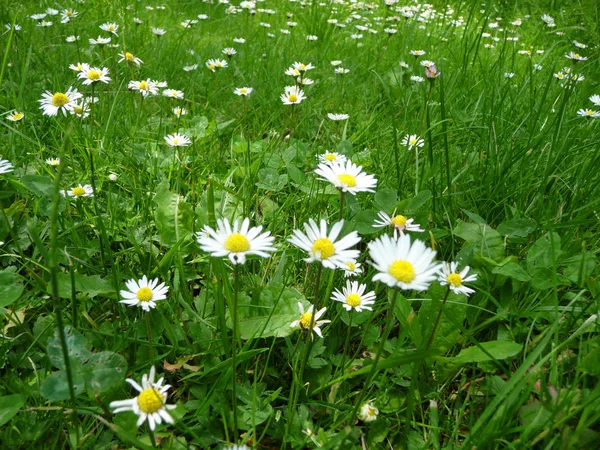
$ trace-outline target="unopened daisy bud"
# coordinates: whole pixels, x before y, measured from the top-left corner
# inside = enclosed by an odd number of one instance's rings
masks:
[[[375,421],[378,417],[379,411],[371,402],[367,402],[361,406],[359,413],[359,417],[362,421],[367,423]]]

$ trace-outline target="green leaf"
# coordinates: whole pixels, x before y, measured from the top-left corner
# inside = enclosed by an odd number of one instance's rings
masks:
[[[85,363],[90,358],[91,352],[88,348],[88,343],[86,338],[81,333],[70,326],[66,326],[64,329],[68,354],[72,365],[76,360],[81,364]],[[63,354],[58,329],[57,329],[53,338],[48,342],[47,349],[48,356],[54,366],[59,369],[65,369]]]
[[[10,267],[0,272],[0,307],[6,307],[19,298],[24,289],[22,282],[23,278],[16,272],[16,267]]]
[[[356,231],[363,235],[372,234],[378,232],[380,229],[373,227],[374,222],[378,217],[377,212],[373,210],[365,210],[357,214],[354,219],[355,227]]]
[[[75,289],[77,293],[85,293],[91,298],[101,295],[104,296],[114,294],[115,290],[112,284],[112,282],[97,275],[92,276],[88,276],[80,274],[75,274]],[[66,273],[57,273],[58,291],[59,298],[71,298],[72,294],[71,279],[70,274]],[[47,284],[47,292],[51,294],[52,290],[51,283]]]
[[[179,133],[185,135],[193,140],[197,140],[207,135],[207,129],[209,125],[208,119],[203,116],[198,117],[194,117],[189,127],[180,129]]]
[[[527,255],[527,266],[530,271],[535,268],[541,268],[554,269],[561,254],[561,241],[560,236],[556,233],[549,232],[537,240],[531,247]]]
[[[346,140],[341,140],[337,146],[336,148],[336,152],[340,153],[348,157],[352,156],[352,144],[350,141]]]
[[[60,370],[52,373],[43,380],[40,387],[40,394],[49,401],[60,401],[69,399],[70,397],[67,374],[65,370]],[[71,371],[73,378],[73,384],[74,392],[76,396],[85,392],[85,371],[82,364],[76,360],[72,360]]]
[[[492,273],[501,275],[520,281],[526,282],[531,280],[531,276],[527,272],[521,265],[515,262],[509,262],[501,266],[495,267],[492,271]]]
[[[374,196],[374,200],[377,206],[383,211],[387,212],[391,214],[396,206],[398,201],[398,198],[396,192],[388,188],[378,189]]]
[[[478,346],[473,346],[462,349],[458,355],[452,358],[449,358],[452,362],[460,364],[475,363],[496,360],[502,360],[516,356],[521,352],[523,345],[512,341],[499,341],[494,341],[484,342],[480,344],[484,351]]]
[[[597,347],[588,353],[582,360],[578,367],[581,372],[589,374],[596,377],[600,376],[600,364],[597,362],[600,361],[600,347]]]
[[[37,196],[53,196],[54,182],[49,176],[35,175],[24,175],[20,180],[23,185]]]
[[[155,222],[163,245],[171,247],[181,240],[188,240],[191,238],[194,219],[194,213],[190,205],[183,201],[181,196],[170,191],[168,182],[164,181],[158,187],[153,200],[157,205],[155,212]]]
[[[489,258],[498,261],[504,256],[504,241],[498,232],[485,224],[469,223],[458,221],[458,225],[454,228],[454,234],[465,240],[472,249],[475,256],[480,256]]]
[[[85,365],[85,376],[87,388],[94,394],[98,394],[112,387],[121,385],[125,378],[127,367],[127,363],[124,357],[116,353],[110,352],[102,352],[93,354]]]
[[[258,171],[258,176],[257,176],[260,181],[256,183],[256,186],[262,189],[272,191],[278,191],[284,188],[288,182],[288,178],[286,174],[279,175],[278,171],[272,168],[263,168]]]
[[[14,394],[0,397],[0,426],[2,426],[9,422],[25,404],[26,400],[26,396],[19,394]]]
[[[513,219],[503,222],[498,226],[497,230],[501,235],[511,237],[517,237],[524,238],[537,229],[537,223],[533,219],[523,218],[518,219]]]

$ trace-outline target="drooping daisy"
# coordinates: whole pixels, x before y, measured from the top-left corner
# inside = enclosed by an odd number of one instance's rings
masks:
[[[104,68],[90,67],[89,66],[82,69],[78,74],[78,78],[82,79],[84,85],[90,85],[98,82],[102,82],[108,84],[112,79],[108,76],[109,72],[109,68],[102,67]]]
[[[320,337],[323,338],[322,332],[320,328],[322,325],[332,322],[329,320],[319,320],[325,312],[327,308],[325,307],[321,309],[315,314],[313,314],[314,310],[314,305],[311,304],[305,312],[302,302],[298,302],[298,306],[300,313],[300,318],[290,324],[290,327],[295,328],[299,327],[306,330],[311,330]],[[311,332],[311,339],[314,339],[314,337]]]
[[[424,145],[424,141],[420,136],[414,135],[408,135],[407,133],[401,142],[403,146],[406,146],[410,151],[413,147],[417,147],[422,148]]]
[[[318,156],[319,160],[321,163],[330,164],[336,163],[343,164],[347,159],[345,155],[337,153],[338,152],[332,152],[326,151],[325,153]]]
[[[281,101],[286,105],[291,105],[300,103],[306,98],[303,91],[296,86],[286,86],[284,89],[285,93],[280,96]]]
[[[156,307],[156,302],[162,300],[166,299],[169,288],[164,283],[160,283],[158,278],[149,281],[145,274],[140,280],[131,279],[126,282],[126,286],[128,290],[121,290],[120,294],[123,299],[119,302],[131,306],[139,306],[146,312]]]
[[[253,92],[253,88],[249,87],[244,87],[240,88],[235,88],[233,93],[239,96],[248,96]]]
[[[361,406],[359,413],[359,417],[362,421],[367,423],[372,422],[376,420],[379,413],[379,411],[371,402],[367,402]]]
[[[578,109],[577,114],[581,117],[587,117],[596,118],[600,117],[600,112],[590,109]]]
[[[176,107],[174,108],[173,109],[173,113],[178,117],[180,117],[187,114],[187,110],[184,108],[180,107]]]
[[[322,219],[319,225],[311,218],[308,223],[304,224],[305,233],[299,230],[293,230],[293,235],[287,240],[292,244],[308,252],[309,256],[303,260],[308,263],[318,261],[325,267],[331,269],[344,268],[347,261],[356,260],[359,255],[359,250],[349,249],[358,243],[361,239],[355,230],[337,241],[343,226],[344,221],[342,220],[332,225],[330,233],[327,230],[328,226],[326,221]]]
[[[417,232],[423,232],[424,230],[420,228],[420,224],[413,224],[414,220],[411,218],[409,219],[402,215],[396,215],[395,209],[391,217],[385,212],[381,211],[377,214],[380,220],[376,220],[373,226],[378,228],[391,227],[394,231],[394,236],[398,233],[403,236],[404,231]]]
[[[63,195],[75,198],[88,197],[93,197],[93,190],[91,185],[83,185],[79,184],[79,185],[74,187],[69,190],[62,191]]]
[[[226,218],[217,220],[217,231],[208,226],[204,227],[203,231],[197,234],[197,239],[198,243],[203,250],[210,253],[214,257],[228,257],[232,264],[236,265],[245,263],[247,255],[256,255],[265,258],[270,256],[268,252],[272,252],[277,249],[273,247],[274,237],[271,236],[269,231],[262,233],[262,226],[253,227],[249,227],[250,222],[248,218],[244,218],[240,227],[239,220],[234,221],[233,229]]]
[[[138,91],[143,97],[150,95],[158,95],[158,86],[150,79],[145,80],[139,81],[131,80],[128,84],[128,88],[132,90]]]
[[[0,156],[0,174],[3,174],[11,172],[14,170],[14,166],[7,160],[3,160]]]
[[[174,89],[165,89],[167,90],[163,90],[162,95],[166,97],[178,99],[183,99],[184,95],[183,91],[178,90]]]
[[[476,281],[477,277],[477,274],[468,275],[470,269],[468,265],[460,272],[457,271],[458,262],[455,262],[448,263],[443,261],[438,274],[438,280],[442,286],[448,285],[453,292],[457,294],[464,294],[468,296],[476,291],[464,285],[465,282],[469,282]]]
[[[14,122],[16,122],[21,120],[25,117],[24,113],[16,111],[14,111],[7,116],[7,120]]]
[[[362,166],[358,166],[348,159],[345,163],[339,163],[335,162],[330,164],[324,163],[319,164],[315,171],[324,181],[328,181],[343,192],[348,192],[355,196],[359,192],[373,192],[377,184],[375,177],[362,171]]]
[[[191,141],[187,136],[177,133],[173,133],[175,134],[165,136],[164,138],[168,146],[172,147],[187,146],[191,145]]]
[[[81,93],[71,87],[69,87],[66,93],[59,92],[53,93],[47,91],[42,95],[42,99],[38,101],[42,104],[39,108],[43,110],[43,115],[56,116],[60,110],[66,116],[72,109],[76,101],[83,96]]]
[[[118,36],[117,31],[118,31],[119,25],[118,25],[114,23],[106,23],[99,26],[103,31],[106,31],[115,35],[116,36]]]
[[[351,260],[353,261],[347,261],[342,268],[344,271],[344,277],[347,278],[356,276],[361,274],[363,271],[361,268],[361,263],[355,262],[357,261]]]
[[[348,311],[353,311],[360,312],[365,309],[368,310],[372,310],[372,306],[375,302],[375,292],[371,291],[365,294],[366,286],[365,284],[360,284],[356,281],[347,281],[341,293],[337,288],[333,291],[331,299],[335,301],[341,302],[343,307]]]
[[[177,407],[173,405],[166,404],[168,395],[167,392],[171,386],[167,384],[163,386],[164,378],[161,377],[156,383],[154,382],[155,374],[155,368],[152,366],[148,375],[144,374],[142,378],[141,385],[132,379],[125,379],[131,386],[139,392],[138,396],[132,399],[111,402],[109,406],[114,409],[113,413],[116,414],[122,412],[130,411],[139,416],[137,423],[138,427],[148,420],[149,429],[154,430],[157,424],[166,423],[175,423],[168,411]]]
[[[110,43],[111,42],[111,38],[109,37],[105,38],[101,36],[97,36],[99,37],[95,39],[91,38],[89,39],[89,43],[92,45],[105,45]]]
[[[124,62],[126,62],[130,64],[134,64],[138,67],[140,67],[143,62],[141,59],[135,56],[131,53],[124,50],[121,55],[121,57],[118,61],[119,63]]]
[[[152,27],[152,33],[159,37],[165,35],[167,31],[165,29],[154,27]]]
[[[328,113],[327,116],[330,120],[336,121],[340,121],[347,120],[350,116],[347,114],[340,113],[336,114],[332,113]]]
[[[379,272],[373,277],[373,281],[380,281],[391,287],[397,287],[404,290],[412,290],[423,291],[427,290],[431,282],[435,279],[440,266],[433,261],[436,254],[434,250],[427,248],[422,241],[416,240],[411,244],[411,239],[409,235],[402,235],[398,237],[392,237],[385,235],[369,243],[368,247],[374,268]]]

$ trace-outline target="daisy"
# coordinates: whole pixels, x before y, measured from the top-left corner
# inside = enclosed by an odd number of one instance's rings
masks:
[[[301,72],[293,67],[289,67],[284,73],[289,76],[297,77],[301,75]]]
[[[63,195],[75,198],[86,197],[93,197],[93,190],[91,185],[83,185],[79,184],[79,185],[74,187],[69,190],[66,190],[62,192]]]
[[[304,78],[301,77],[297,78],[297,83],[301,85],[310,85],[314,84],[314,80],[313,80],[309,78]]]
[[[53,22],[51,21],[46,21],[44,20],[37,24],[38,27],[49,27],[53,25]]]
[[[599,106],[600,106],[600,95],[598,95],[596,94],[589,97],[589,99],[594,105]]]
[[[283,89],[285,90],[284,94],[281,94],[280,98],[284,105],[289,105],[298,104],[302,102],[306,98],[303,91],[296,86],[287,86]]]
[[[141,385],[131,379],[125,379],[140,393],[135,398],[127,400],[115,401],[111,402],[109,406],[114,409],[113,413],[116,414],[122,412],[130,411],[139,416],[137,423],[138,427],[146,421],[148,421],[149,428],[154,431],[156,424],[167,423],[173,423],[174,421],[168,411],[177,407],[173,405],[166,404],[168,395],[167,392],[171,386],[167,384],[163,386],[164,378],[160,378],[156,383],[154,382],[155,374],[155,368],[151,367],[149,375],[144,374],[142,378]]]
[[[587,57],[582,56],[579,54],[571,51],[571,52],[568,53],[564,55],[566,59],[567,58],[576,61],[584,61],[588,59]]]
[[[328,164],[332,164],[336,162],[342,164],[347,160],[346,156],[338,153],[336,152],[332,152],[326,151],[326,153],[318,156],[320,162],[323,163]]]
[[[228,65],[227,61],[219,59],[209,59],[206,63],[207,68],[213,72],[217,71],[216,70],[216,69],[223,68],[227,67]]]
[[[68,68],[76,72],[80,72],[84,70],[88,70],[90,66],[86,63],[82,63],[78,62],[77,64],[70,64]]]
[[[107,23],[100,25],[100,27],[101,30],[106,31],[115,35],[116,36],[118,36],[117,31],[119,27],[119,26],[113,23]]]
[[[166,97],[174,98],[179,99],[183,99],[184,95],[183,91],[172,89],[166,89],[168,90],[163,90],[162,95]]]
[[[342,288],[342,292],[336,289],[332,294],[332,300],[341,302],[343,307],[348,311],[362,312],[362,310],[372,310],[372,306],[375,302],[375,292],[371,291],[365,294],[366,286],[365,284],[360,284],[356,281],[346,281],[346,287]]]
[[[58,158],[49,158],[45,160],[46,163],[51,166],[56,166],[60,165],[60,159]]]
[[[21,112],[14,111],[6,117],[10,121],[15,122],[19,121],[23,119],[25,115]]]
[[[98,82],[102,82],[108,84],[112,79],[108,76],[109,72],[109,68],[100,68],[92,67],[94,68],[88,66],[82,69],[78,74],[78,78],[82,79],[84,85],[90,85]]]
[[[157,284],[159,283],[159,279],[148,280],[145,274],[140,280],[131,279],[126,282],[126,286],[128,290],[121,290],[120,294],[123,299],[119,302],[131,306],[140,306],[143,310],[147,312],[151,309],[155,308],[157,301],[166,299],[169,288],[163,283]]]
[[[236,43],[243,44],[247,41],[243,38],[234,38],[233,41]]]
[[[331,269],[344,268],[347,261],[357,260],[360,251],[349,249],[358,243],[361,239],[356,231],[353,231],[338,241],[336,241],[339,236],[343,226],[344,221],[342,220],[332,225],[330,233],[327,230],[328,226],[325,220],[321,220],[319,225],[311,218],[308,223],[304,224],[305,233],[299,230],[293,230],[293,236],[287,239],[290,243],[308,252],[309,256],[303,260],[308,263],[319,261],[325,267]]]
[[[341,121],[346,120],[350,117],[348,114],[338,113],[340,114],[328,113],[327,116],[330,120],[335,121]]]
[[[89,38],[89,43],[92,45],[103,45],[107,44],[111,42],[111,38],[109,37],[105,38],[100,36],[96,39]]]
[[[236,54],[237,54],[237,51],[233,48],[229,47],[222,50],[222,53],[229,57],[231,57]]]
[[[135,64],[139,68],[143,62],[140,58],[136,57],[131,53],[126,51],[122,51],[124,52],[121,54],[121,58],[117,61],[120,63],[121,62],[126,62],[131,64]]]
[[[409,135],[407,134],[403,139],[401,142],[404,146],[408,147],[408,150],[410,150],[414,147],[418,147],[421,148],[424,146],[424,141],[420,136],[414,135]]]
[[[152,27],[152,33],[159,37],[164,35],[165,33],[166,35],[166,30],[161,28]]]
[[[344,75],[350,72],[350,70],[342,67],[336,67],[334,71],[335,74]]]
[[[128,84],[129,89],[137,91],[144,97],[148,96],[149,94],[156,95],[158,94],[158,88],[154,82],[149,79],[144,80],[140,81],[131,80]]]
[[[443,286],[448,285],[453,292],[457,294],[464,294],[468,296],[476,291],[468,287],[464,286],[464,282],[469,282],[476,281],[477,277],[477,274],[468,275],[469,270],[469,266],[465,266],[463,270],[459,272],[457,270],[458,262],[453,262],[449,263],[443,262],[438,274],[438,281]]]
[[[334,60],[329,63],[334,66],[338,66],[342,64],[342,61],[340,60]]]
[[[423,77],[419,76],[411,76],[410,78],[412,82],[420,83],[424,81],[425,79]]]
[[[371,402],[367,402],[361,406],[359,413],[359,419],[366,423],[376,421],[379,411],[375,406],[373,406]]]
[[[164,138],[168,146],[172,147],[187,146],[191,145],[191,141],[187,136],[177,133],[173,133],[175,134],[165,136]]]
[[[187,114],[187,110],[184,108],[180,107],[176,107],[174,108],[173,109],[173,113],[178,117],[180,117]]]
[[[354,261],[350,261],[346,262],[342,268],[344,271],[344,277],[347,278],[353,277],[361,274],[363,271],[361,268],[361,263],[359,263],[353,260]]]
[[[61,23],[66,23],[70,22],[70,20],[78,15],[78,12],[74,10],[64,10],[61,14]]]
[[[403,235],[405,230],[413,232],[423,232],[424,230],[420,228],[420,224],[413,224],[414,219],[408,219],[402,215],[396,215],[396,211],[394,211],[391,217],[385,212],[382,211],[377,214],[380,220],[376,220],[373,226],[378,228],[389,227],[393,228],[395,237],[398,232],[401,235]]]
[[[7,160],[3,160],[0,156],[0,174],[3,174],[11,172],[14,170],[14,166]]]
[[[90,104],[96,102],[97,98],[93,99],[85,98],[80,102],[75,103],[71,111],[71,114],[83,119],[87,118],[90,114]]]
[[[243,88],[238,88],[234,89],[234,94],[238,95],[239,96],[248,96],[252,93],[253,89],[254,88],[246,87],[241,87]]]
[[[210,253],[214,257],[228,257],[232,264],[236,265],[245,263],[247,255],[256,255],[265,258],[269,257],[268,252],[272,252],[276,250],[273,246],[274,237],[270,236],[270,232],[261,233],[263,226],[249,227],[250,222],[248,218],[244,218],[240,227],[239,221],[235,221],[232,228],[227,218],[217,220],[217,231],[213,230],[210,226],[205,226],[202,232],[197,234],[197,239],[198,243],[203,250]]]
[[[323,338],[322,332],[320,328],[322,325],[332,322],[329,320],[319,320],[325,312],[327,308],[325,307],[321,309],[315,314],[313,314],[314,309],[314,305],[311,304],[305,312],[302,302],[298,302],[298,306],[300,313],[300,318],[290,324],[290,327],[295,328],[299,327],[302,329],[311,330],[320,337]],[[314,337],[311,333],[311,339],[314,339]]]
[[[187,72],[196,70],[198,68],[198,64],[192,64],[194,65],[185,66],[184,65],[183,70]]]
[[[417,57],[422,56],[426,54],[426,52],[422,50],[410,50],[409,53],[414,56]]]
[[[305,71],[311,70],[315,68],[316,67],[311,64],[313,63],[305,64],[299,62],[295,62],[292,66],[292,67],[302,73],[307,72]]]
[[[436,254],[434,250],[427,248],[423,242],[416,240],[411,244],[411,239],[409,235],[402,235],[398,237],[392,237],[385,235],[369,243],[368,247],[374,268],[379,272],[373,277],[373,281],[380,281],[391,287],[398,287],[404,290],[412,290],[423,291],[427,290],[431,282],[436,279],[436,275],[439,270],[439,264],[433,262]]]
[[[80,36],[71,35],[65,38],[66,42],[70,43],[77,42],[75,41],[79,40]]]
[[[600,112],[590,109],[578,109],[577,114],[581,117],[589,117],[596,118],[600,117]]]
[[[76,101],[83,96],[81,93],[71,87],[69,87],[66,93],[59,92],[53,93],[47,91],[42,95],[42,99],[38,101],[42,104],[39,108],[43,110],[43,115],[56,116],[60,110],[66,116],[72,109]]]
[[[355,196],[359,192],[373,192],[377,184],[375,177],[362,171],[362,167],[355,164],[349,160],[344,163],[321,163],[314,172],[321,176],[320,180],[328,181],[343,192],[348,192]]]

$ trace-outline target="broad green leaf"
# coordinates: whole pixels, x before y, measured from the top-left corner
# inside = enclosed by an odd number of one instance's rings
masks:
[[[418,211],[424,204],[428,202],[432,195],[431,191],[427,190],[423,190],[413,197],[414,198],[409,199],[408,203],[405,208],[406,214],[412,214]]]
[[[43,380],[40,387],[40,394],[49,401],[60,401],[69,399],[70,397],[67,374],[65,370],[60,370],[52,373]],[[74,392],[76,396],[85,392],[85,371],[81,363],[72,359],[71,370],[73,381]]]
[[[272,168],[264,168],[259,170],[257,177],[259,181],[256,184],[256,186],[262,189],[272,191],[278,191],[284,188],[288,182],[288,178],[286,174],[279,175],[278,171]]]
[[[454,363],[462,364],[482,362],[496,360],[502,360],[516,356],[521,352],[523,345],[512,341],[490,341],[479,344],[485,349],[485,352],[477,346],[473,346],[462,349],[458,355],[449,359]]]
[[[547,268],[535,268],[532,272],[531,286],[536,289],[541,290],[545,290],[554,288],[556,284],[556,286],[565,285],[569,285],[570,283],[569,279]]]
[[[209,123],[207,118],[203,116],[198,117],[194,117],[191,122],[189,127],[180,129],[179,133],[185,135],[191,139],[196,140],[201,138],[208,134],[207,130]]]
[[[85,293],[91,298],[101,295],[109,295],[114,294],[115,290],[111,281],[103,278],[98,275],[90,276],[79,274],[75,274],[75,289],[76,293]],[[59,298],[71,298],[72,294],[71,279],[70,274],[66,273],[57,273],[58,291]],[[49,282],[46,289],[48,293],[52,292],[52,288]]]
[[[72,364],[77,360],[81,365],[84,363],[90,358],[91,352],[88,348],[88,343],[86,338],[81,333],[70,326],[65,326],[64,331],[66,340],[67,350]],[[48,342],[47,349],[48,356],[54,366],[59,369],[65,369],[63,353],[58,329],[55,332],[54,337]]]
[[[527,272],[520,264],[511,261],[506,264],[499,266],[495,267],[492,271],[492,273],[501,275],[520,281],[526,282],[531,280],[531,276]]]
[[[480,256],[489,258],[498,261],[504,256],[504,241],[498,232],[487,225],[483,224],[469,223],[459,221],[453,233],[463,239],[472,246],[474,256]]]
[[[377,206],[383,211],[387,212],[388,214],[392,214],[394,209],[398,202],[398,198],[396,192],[388,188],[378,189],[374,196],[374,200]]]
[[[110,352],[100,352],[92,355],[89,359],[84,368],[86,373],[85,376],[87,388],[94,394],[98,394],[112,387],[121,385],[125,378],[127,367],[127,363],[124,357],[116,353]]]
[[[589,374],[596,377],[600,376],[600,364],[598,363],[600,360],[600,347],[596,347],[587,354],[583,358],[581,362],[578,367],[581,372]]]
[[[0,397],[0,426],[2,426],[11,420],[25,404],[26,400],[26,396],[19,394],[15,394],[11,395]]]
[[[52,196],[54,187],[54,181],[49,176],[37,175],[24,175],[20,180],[23,185],[32,192],[38,196]]]
[[[556,267],[561,253],[561,241],[560,236],[556,233],[549,232],[537,240],[530,248],[527,255],[527,266],[530,271],[535,268],[541,268],[552,269]]]
[[[16,267],[10,267],[0,272],[0,307],[6,307],[19,298],[24,289],[22,282],[23,278],[16,272]]]
[[[191,237],[194,219],[194,213],[190,205],[186,203],[180,195],[169,191],[169,186],[167,181],[163,181],[158,187],[153,200],[157,205],[155,212],[155,220],[157,228],[159,232],[162,244],[170,247],[183,239],[189,240]]]
[[[352,157],[352,144],[350,141],[346,140],[341,140],[337,146],[336,148],[336,152],[340,153],[348,157]]]
[[[537,223],[533,219],[523,218],[518,219],[513,219],[502,222],[498,227],[497,230],[501,235],[511,237],[517,237],[524,238],[537,229]]]
[[[375,221],[378,217],[377,212],[373,210],[366,210],[362,211],[355,216],[353,220],[355,224],[355,230],[361,234],[366,235],[375,233],[379,231],[380,229],[374,227],[373,225]]]

